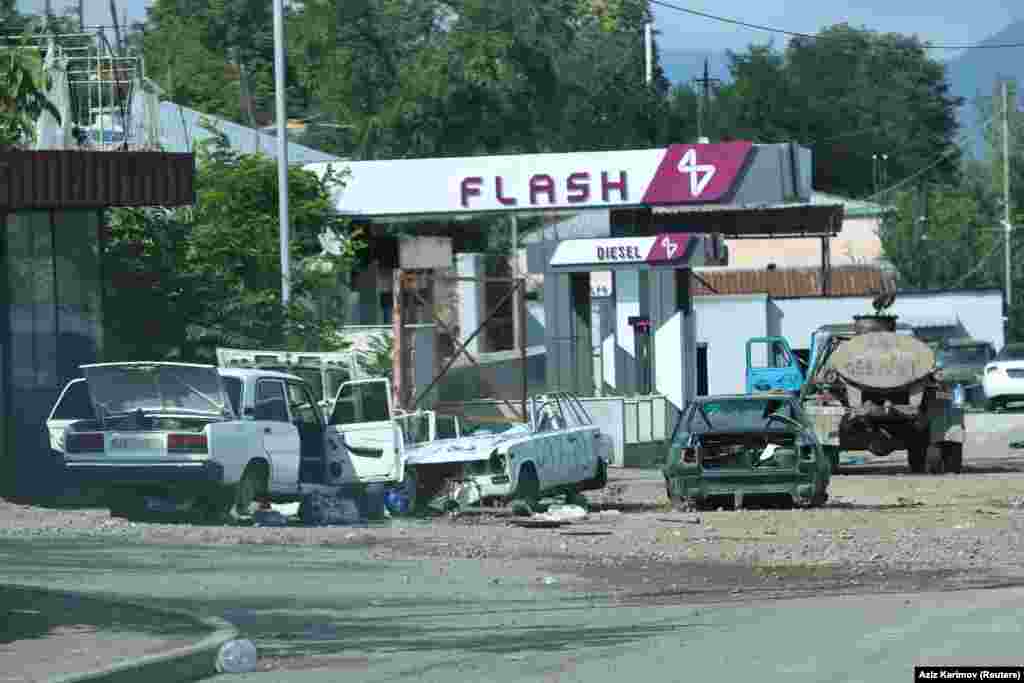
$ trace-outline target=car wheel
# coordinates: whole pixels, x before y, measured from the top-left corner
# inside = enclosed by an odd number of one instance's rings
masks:
[[[1003,403],[1001,398],[992,398],[987,401],[986,409],[991,412],[995,412],[999,411]]]
[[[532,464],[528,463],[521,468],[517,485],[514,495],[515,501],[523,504],[531,509],[535,508],[540,497],[540,484],[535,470]]]
[[[925,472],[927,448],[915,445],[908,448],[908,466],[911,473],[918,474],[922,474]]]
[[[823,448],[825,456],[830,464],[832,474],[837,475],[841,473],[840,466],[840,456],[841,452],[839,448],[832,446],[825,446]]]
[[[945,471],[957,474],[962,473],[963,449],[963,445],[959,443],[946,443],[942,450],[942,456]]]
[[[939,475],[945,473],[945,463],[943,455],[944,448],[938,445],[932,445],[927,448],[926,455],[926,470],[928,474]]]
[[[144,498],[136,493],[127,491],[114,493],[110,495],[107,502],[111,516],[130,520],[141,517],[145,511]]]
[[[267,487],[267,475],[264,467],[256,464],[250,464],[245,470],[241,479],[235,488],[233,502],[230,509],[230,516],[237,520],[250,518],[257,508],[259,499],[266,495]]]

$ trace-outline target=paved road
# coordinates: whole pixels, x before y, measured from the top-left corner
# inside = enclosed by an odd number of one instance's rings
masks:
[[[371,560],[364,548],[231,546],[221,547],[146,547],[126,543],[118,547],[83,541],[51,542],[0,540],[0,580],[120,595],[228,618],[259,645],[265,672],[219,677],[216,681],[322,683],[350,679],[368,683],[390,681],[567,681],[680,680],[704,674],[735,682],[749,676],[764,681],[909,681],[914,663],[1020,664],[1022,590],[1012,590],[938,595],[850,597],[743,605],[685,606],[672,597],[657,605],[619,605],[572,590],[573,577],[557,576],[548,584],[519,566],[489,567],[471,559],[441,563]]]

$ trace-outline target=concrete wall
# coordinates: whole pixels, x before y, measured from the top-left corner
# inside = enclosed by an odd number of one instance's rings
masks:
[[[762,269],[773,263],[780,268],[807,267],[819,267],[822,259],[820,238],[789,238],[785,239],[734,239],[726,240],[729,256],[728,268]],[[879,219],[870,217],[845,218],[838,235],[830,240],[830,258],[833,266],[861,264],[877,264],[883,261],[882,245],[878,235]]]
[[[0,328],[6,333],[0,344],[5,354],[0,390],[4,395],[5,439],[3,443],[4,487],[24,496],[45,495],[57,492],[43,423],[65,382],[80,375],[78,365],[98,361],[102,356],[103,336],[101,268],[98,256],[99,211],[92,210],[72,211],[25,211],[6,215],[0,239],[5,242],[3,272],[8,295],[2,314],[8,323]]]
[[[940,318],[959,319],[969,334],[976,338],[993,342],[998,350],[1004,343],[1002,324],[1002,298],[998,289],[973,292],[927,293],[900,293],[890,311],[908,323],[923,322]],[[809,348],[811,333],[820,326],[826,324],[851,321],[853,316],[872,312],[871,297],[809,298],[772,300],[782,312],[781,331],[793,348]]]
[[[770,304],[767,294],[742,295],[703,296],[695,298],[697,343],[707,343],[709,395],[741,393],[745,392],[746,340],[752,337],[766,335],[768,331],[768,312]]]

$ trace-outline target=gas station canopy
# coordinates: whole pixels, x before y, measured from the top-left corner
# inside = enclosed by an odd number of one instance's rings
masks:
[[[334,186],[333,198],[340,213],[371,224],[413,220],[426,224],[446,224],[445,232],[455,231],[453,221],[477,219],[486,214],[570,214],[590,210],[604,210],[631,220],[630,235],[621,234],[622,221],[609,221],[618,227],[601,236],[616,237],[669,233],[717,233],[730,236],[799,235],[835,234],[842,220],[842,206],[810,205],[812,161],[811,151],[794,143],[761,144],[741,141],[712,144],[676,144],[657,149],[365,161],[348,162],[334,171],[345,171],[342,181]],[[333,164],[315,163],[305,167],[322,177]]]

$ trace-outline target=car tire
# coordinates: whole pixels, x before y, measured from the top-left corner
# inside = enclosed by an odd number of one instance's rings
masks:
[[[516,501],[524,504],[532,510],[536,507],[540,497],[540,484],[535,469],[531,463],[527,463],[521,467],[516,489],[513,497]]]
[[[255,463],[251,463],[246,468],[238,484],[234,487],[232,501],[229,511],[230,516],[236,520],[250,519],[260,498],[266,495],[268,484],[265,467]]]
[[[939,475],[944,474],[945,470],[944,449],[941,445],[933,445],[928,447],[926,454],[926,473],[934,475]]]
[[[945,471],[959,475],[962,471],[963,453],[963,445],[959,443],[948,443],[943,446],[942,453],[943,462]]]
[[[117,492],[110,495],[107,501],[111,516],[128,520],[137,519],[143,516],[145,509],[144,497],[134,492]]]
[[[909,471],[913,474],[923,474],[926,470],[926,466],[927,448],[920,446],[910,446],[907,450],[908,465]]]
[[[830,446],[823,447],[824,453],[830,464],[832,475],[836,475],[841,474],[840,461],[841,450],[838,447]]]
[[[598,458],[598,462],[595,474],[595,476],[585,482],[580,490],[598,490],[602,489],[607,485],[608,477],[608,466],[603,458]]]

